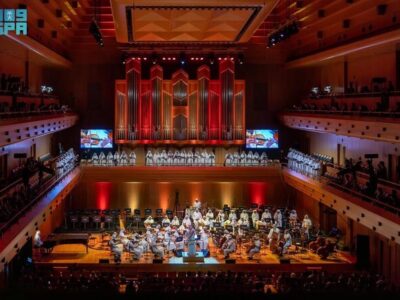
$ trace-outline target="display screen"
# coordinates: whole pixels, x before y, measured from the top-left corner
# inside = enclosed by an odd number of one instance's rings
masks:
[[[80,146],[80,147],[84,149],[95,148],[112,148],[113,146],[113,134],[112,130],[104,129],[81,129]]]
[[[278,130],[266,129],[247,129],[246,132],[246,148],[251,149],[278,149],[279,147],[279,137]]]

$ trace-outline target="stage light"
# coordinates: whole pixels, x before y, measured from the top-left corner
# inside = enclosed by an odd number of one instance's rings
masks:
[[[215,61],[215,57],[213,53],[210,53],[208,56],[209,63],[212,65],[213,65]]]
[[[157,64],[158,58],[157,54],[155,53],[153,53],[151,57],[152,64],[155,64],[153,65]]]
[[[275,31],[271,33],[268,37],[267,44],[268,47],[272,47],[276,45],[277,43],[285,40],[289,38],[293,35],[297,33],[299,30],[299,26],[297,21],[292,21],[290,22],[285,24]]]
[[[163,56],[162,60],[166,60],[165,56],[164,58]]]
[[[238,56],[238,61],[240,65],[244,64],[244,54],[243,53],[239,53]]]
[[[95,19],[92,19],[92,20],[89,26],[89,31],[91,34],[95,39],[98,45],[100,45],[102,48],[104,45],[103,38],[101,33],[100,28],[97,23]]]
[[[182,52],[179,57],[179,60],[181,65],[185,65],[186,61],[186,57],[184,53]]]

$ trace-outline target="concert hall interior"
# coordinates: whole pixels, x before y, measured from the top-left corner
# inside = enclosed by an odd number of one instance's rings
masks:
[[[400,9],[399,0],[91,0],[0,0],[0,299],[26,296],[115,297],[191,296],[314,297],[369,296],[388,297],[400,295]]]

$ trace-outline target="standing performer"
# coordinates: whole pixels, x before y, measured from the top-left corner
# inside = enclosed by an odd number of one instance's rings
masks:
[[[309,239],[309,232],[312,226],[312,222],[310,218],[309,218],[307,214],[304,217],[303,221],[302,222],[302,227],[307,238],[308,241]]]
[[[278,228],[282,228],[282,214],[280,209],[277,209],[277,210],[274,215],[274,219],[275,223],[276,224]]]
[[[188,245],[188,256],[196,256],[196,232],[194,228],[190,225],[188,228],[188,230],[186,233],[186,238]]]

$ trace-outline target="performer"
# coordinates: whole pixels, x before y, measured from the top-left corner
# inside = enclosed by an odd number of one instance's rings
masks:
[[[280,209],[277,209],[274,215],[274,219],[275,223],[276,224],[278,228],[282,228],[282,214]]]
[[[152,166],[153,164],[153,155],[151,151],[152,150],[148,150],[146,156],[146,166]]]
[[[289,217],[289,222],[292,228],[293,227],[296,225],[298,216],[297,217],[297,213],[295,209],[291,210]]]
[[[41,239],[41,232],[38,230],[37,230],[34,237],[33,242],[34,242],[34,246],[35,248],[39,248],[42,247],[43,243],[43,241]]]
[[[162,241],[158,239],[152,239],[152,242],[150,244],[150,248],[153,254],[157,257],[161,259],[163,259],[164,255],[164,248],[162,246]]]
[[[209,256],[209,249],[208,251],[209,245],[209,238],[208,231],[201,229],[200,232],[200,238],[199,245],[200,243],[200,248],[202,252],[205,257]]]
[[[194,207],[196,209],[200,210],[201,208],[201,203],[199,199],[197,197],[194,202],[193,208]]]
[[[162,226],[165,227],[169,227],[169,226],[171,222],[168,217],[169,216],[165,215],[162,221]]]
[[[217,217],[216,218],[216,222],[221,222],[219,223],[223,224],[225,219],[225,215],[223,211],[224,210],[220,210],[218,213]]]
[[[174,216],[173,221],[172,219],[171,225],[175,227],[179,227],[180,226],[180,222],[178,217],[176,216]]]
[[[212,208],[209,208],[207,213],[206,216],[207,218],[208,216],[209,220],[213,220],[214,218],[214,214],[211,209]]]
[[[303,219],[302,223],[302,227],[307,238],[308,241],[309,239],[309,232],[312,226],[312,222],[310,218],[309,218],[307,214],[306,214]]]
[[[188,227],[192,226],[192,223],[190,219],[189,215],[185,215],[184,219],[182,221],[182,225],[186,228],[190,228]]]
[[[194,228],[190,225],[187,230],[186,235],[185,237],[188,244],[188,256],[196,256],[196,232]]]
[[[253,243],[249,251],[248,252],[249,256],[248,257],[249,260],[252,260],[254,255],[257,253],[259,253],[261,248],[261,242],[258,235],[255,235],[253,239]]]
[[[259,219],[259,215],[256,209],[254,209],[251,216],[252,221],[252,225],[255,229],[256,225],[256,224]]]
[[[234,209],[232,209],[229,214],[228,219],[232,222],[233,220],[237,221],[237,217],[236,212]]]
[[[194,224],[196,229],[198,228],[198,222],[202,217],[202,215],[198,208],[195,208],[195,211],[194,211],[192,216]]]
[[[131,151],[129,155],[129,165],[136,165],[136,155],[134,151]],[[125,151],[123,151],[121,157],[121,158],[123,165],[126,164],[128,164],[128,157]]]
[[[284,233],[284,237],[283,235],[284,240],[284,244],[282,253],[284,254],[287,253],[288,248],[292,245],[292,238],[290,234],[290,231],[286,229]]]
[[[270,209],[265,209],[261,217],[261,219],[265,221],[266,223],[270,223],[272,219],[272,216],[269,210]]]
[[[112,253],[114,256],[114,260],[116,263],[120,263],[121,261],[121,257],[123,250],[122,244],[118,241],[116,232],[114,232],[109,242],[110,249]]]
[[[145,219],[144,224],[146,228],[151,227],[151,226],[154,222],[153,218],[151,217],[153,216],[148,216],[146,220]]]
[[[243,219],[248,220],[249,218],[249,216],[246,210],[243,209],[240,215],[240,219]]]
[[[236,241],[232,236],[230,233],[227,238],[227,239],[222,246],[223,254],[224,252],[224,258],[227,259],[228,259],[230,254],[236,251]]]

